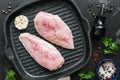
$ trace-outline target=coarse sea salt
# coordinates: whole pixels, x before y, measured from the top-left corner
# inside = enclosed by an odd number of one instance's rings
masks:
[[[99,68],[98,73],[101,78],[106,80],[107,79],[111,79],[114,75],[116,72],[116,68],[114,64],[110,61],[105,61],[107,62],[102,63]]]

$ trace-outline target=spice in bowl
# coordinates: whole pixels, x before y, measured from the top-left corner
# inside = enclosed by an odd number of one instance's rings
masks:
[[[116,66],[114,65],[115,64],[110,61],[105,61],[105,62],[101,64],[98,70],[98,75],[104,80],[111,80],[112,78],[112,76],[113,78],[117,70]]]

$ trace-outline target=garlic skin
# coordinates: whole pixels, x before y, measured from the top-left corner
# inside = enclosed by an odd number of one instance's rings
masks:
[[[20,15],[16,17],[14,22],[15,26],[18,30],[22,30],[27,28],[29,22],[27,17],[23,15]]]

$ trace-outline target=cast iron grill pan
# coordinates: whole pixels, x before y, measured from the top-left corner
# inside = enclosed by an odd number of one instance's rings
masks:
[[[32,1],[28,4],[25,4],[20,7],[12,12],[7,18],[5,22],[5,26],[4,30],[5,32],[5,36],[6,44],[5,49],[7,57],[11,60],[17,69],[20,74],[27,80],[47,80],[51,79],[52,80],[62,77],[66,76],[76,71],[81,68],[88,62],[90,55],[90,40],[87,32],[88,30],[89,32],[87,24],[86,26],[83,25],[84,21],[82,20],[84,20],[81,16],[81,15],[75,6],[74,6],[72,1],[54,0],[48,0],[42,1],[38,0],[33,2]],[[22,44],[19,40],[18,38],[21,33],[26,32],[33,34],[42,38],[36,31],[34,28],[34,24],[33,20],[35,16],[39,11],[43,11],[58,15],[61,17],[70,28],[72,31],[74,38],[74,42],[75,48],[76,49],[72,50],[65,49],[54,44],[55,47],[60,51],[62,55],[65,59],[65,64],[59,69],[55,71],[50,71],[44,68],[38,64],[33,59],[25,49]],[[27,16],[29,20],[29,24],[27,29],[23,30],[20,31],[15,28],[14,24],[14,20],[17,15],[23,15]]]

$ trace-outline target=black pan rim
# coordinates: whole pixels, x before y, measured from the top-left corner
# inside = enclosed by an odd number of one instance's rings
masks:
[[[78,70],[86,65],[88,62],[91,56],[91,48],[93,48],[91,47],[91,41],[90,41],[90,26],[88,20],[86,18],[84,18],[79,8],[78,8],[78,6],[76,6],[76,3],[73,0],[69,0],[71,4],[72,3],[73,7],[75,7],[81,17],[86,22],[89,29],[88,29],[88,32],[86,34],[87,34],[88,42],[89,44],[88,44],[90,49],[89,52],[90,52],[89,55],[86,61],[85,61],[84,65],[81,66],[81,67],[80,66]],[[7,16],[7,18],[5,19],[5,22],[4,22],[4,36],[5,36],[5,43],[6,45],[5,45],[5,52],[6,52],[6,49],[8,45],[7,41],[8,42],[7,36],[6,35],[8,35],[6,34],[6,25],[7,25],[7,22],[11,15],[14,14],[18,10],[22,8],[25,7],[33,3],[41,1],[41,0],[35,1],[35,2],[34,1],[28,4],[27,4],[25,6],[21,6],[17,8]],[[13,62],[13,64],[16,64],[16,62],[14,60],[11,59],[12,62]],[[75,71],[77,71],[77,70],[74,71],[74,70],[72,72],[66,75],[72,74],[71,73],[75,72]],[[18,67],[16,66],[17,69],[19,73],[19,70]],[[20,73],[22,75],[25,76],[25,75],[23,75],[24,73]],[[26,76],[28,79],[29,77]],[[32,78],[31,80],[33,80]],[[7,52],[6,55],[7,55]],[[35,76],[35,77],[37,77]],[[27,75],[27,74],[26,75]],[[62,76],[62,75],[61,75]],[[64,77],[64,76],[63,76]],[[53,79],[52,79],[53,80]]]

